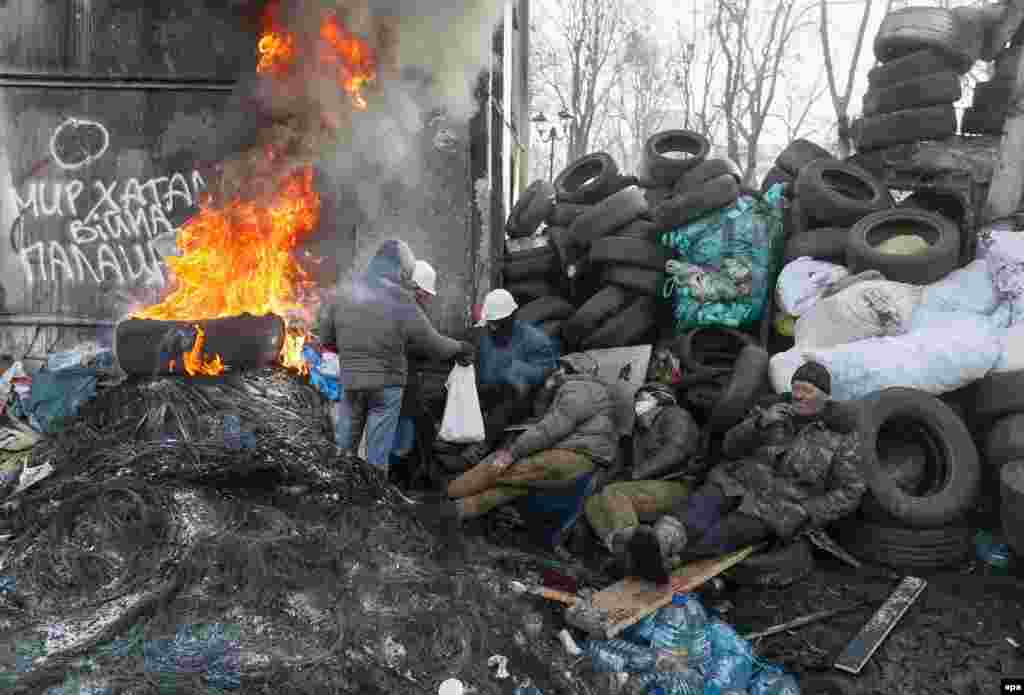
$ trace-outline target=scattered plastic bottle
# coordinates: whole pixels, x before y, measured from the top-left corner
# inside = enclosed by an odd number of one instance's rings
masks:
[[[534,685],[531,684],[527,685],[518,685],[513,692],[513,695],[543,695],[542,691]]]
[[[748,691],[750,695],[800,695],[800,689],[794,677],[776,668],[767,668],[757,673],[751,681]]]
[[[701,695],[704,691],[704,678],[697,670],[688,669],[684,671],[668,673],[648,673],[631,678],[627,685],[627,695]]]
[[[706,635],[707,613],[695,594],[678,594],[673,597],[672,603],[658,611],[651,637],[651,646],[686,654],[691,667],[698,668],[703,667],[711,657],[711,646]]]
[[[225,446],[230,449],[235,450],[241,449],[242,445],[241,436],[241,422],[238,415],[229,414],[223,416],[224,442]]]
[[[985,530],[979,530],[974,537],[976,555],[979,561],[983,562],[990,573],[996,575],[1009,575],[1013,559],[1012,551],[1000,534]]]
[[[753,656],[748,643],[740,637],[730,625],[721,621],[715,620],[707,624],[705,632],[711,645],[711,656],[704,671],[708,685],[715,686],[721,690],[734,689],[745,691],[749,685],[753,669]]]
[[[616,672],[639,673],[654,670],[657,658],[656,650],[619,639],[588,641],[584,651],[591,659],[594,670],[598,672]]]

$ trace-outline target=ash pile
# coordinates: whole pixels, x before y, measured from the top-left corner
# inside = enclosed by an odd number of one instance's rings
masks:
[[[444,680],[457,677],[481,693],[501,692],[528,681],[546,693],[582,693],[589,675],[573,672],[554,639],[527,639],[523,629],[532,605],[509,591],[510,580],[526,578],[523,558],[481,540],[455,538],[412,511],[417,507],[361,461],[337,459],[322,398],[300,377],[279,367],[210,378],[134,378],[101,391],[50,437],[28,450],[25,470],[52,470],[48,476],[8,496],[2,508],[0,624],[4,690],[17,693],[81,693],[342,692],[436,693]],[[507,657],[510,676],[498,681],[487,660],[497,654]]]

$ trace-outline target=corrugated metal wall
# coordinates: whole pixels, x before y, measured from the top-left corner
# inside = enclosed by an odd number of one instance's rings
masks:
[[[176,229],[196,210],[197,194],[206,187],[216,160],[227,155],[225,137],[240,113],[232,91],[238,79],[247,79],[255,62],[256,28],[250,16],[252,2],[237,0],[8,0],[0,5],[0,250],[0,355],[22,358],[83,340],[109,337],[111,325],[134,304],[154,302],[169,281],[159,251],[172,241]],[[320,180],[323,205],[320,228],[308,245],[312,253],[332,254],[325,280],[343,271],[379,239],[396,233],[407,236],[415,251],[438,267],[440,297],[432,313],[440,328],[453,333],[465,327],[467,307],[479,294],[477,267],[490,264],[479,257],[480,216],[472,195],[479,168],[471,165],[470,123],[452,123],[436,113],[423,130],[421,144],[427,175],[414,196],[396,187],[381,191],[381,205],[372,222],[355,202],[360,196],[347,184]]]

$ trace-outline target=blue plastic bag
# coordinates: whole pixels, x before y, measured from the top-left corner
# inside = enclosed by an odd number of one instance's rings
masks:
[[[750,695],[800,695],[800,689],[795,678],[791,675],[774,666],[766,666],[752,678],[749,688]]]
[[[706,630],[711,646],[711,660],[703,672],[706,678],[705,695],[716,695],[728,689],[747,690],[754,668],[754,658],[748,642],[742,639],[729,624],[715,619],[706,625]]]
[[[342,388],[337,377],[325,375],[320,371],[321,355],[308,345],[303,347],[302,355],[309,368],[310,384],[320,392],[329,401],[339,401],[342,393]]]
[[[762,197],[744,193],[731,206],[717,210],[684,226],[662,233],[660,241],[674,259],[667,264],[660,297],[673,303],[673,332],[677,337],[694,328],[706,326],[748,327],[762,318],[776,276],[781,268],[784,239],[782,186],[775,186]]]

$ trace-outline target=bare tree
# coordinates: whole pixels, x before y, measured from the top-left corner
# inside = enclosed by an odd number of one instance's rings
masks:
[[[595,132],[600,130],[607,116],[610,94],[615,82],[615,76],[622,64],[625,16],[621,0],[554,0],[555,11],[551,24],[554,36],[540,32],[536,37],[533,63],[536,77],[558,104],[559,108],[571,116],[566,125],[568,132],[568,159],[574,159],[586,153]]]
[[[812,6],[798,7],[798,0],[779,0],[766,13],[752,0],[718,0],[712,27],[723,57],[721,109],[725,122],[728,155],[741,166],[746,184],[751,183],[757,169],[760,139],[773,108],[784,62],[795,44],[793,38],[796,33],[809,25],[803,17]]]
[[[790,142],[801,137],[810,136],[816,132],[817,128],[811,128],[809,122],[813,108],[825,93],[828,87],[823,84],[824,73],[820,72],[807,92],[800,92],[793,89],[787,90],[784,95],[782,112],[776,115],[785,129],[786,141]]]
[[[820,13],[819,32],[829,90],[836,115],[839,154],[843,157],[850,155],[851,145],[849,115],[849,107],[856,71],[859,61],[873,0],[863,0],[864,6],[852,55],[850,61],[845,86],[840,90],[836,78],[836,71],[830,46],[830,28],[828,14],[828,0],[819,0]],[[887,6],[891,6],[891,0]]]
[[[673,83],[683,110],[683,127],[709,135],[714,132],[721,116],[721,110],[714,104],[718,79],[717,70],[720,65],[722,52],[716,41],[699,41],[696,33],[700,32],[706,36],[711,27],[700,25],[694,2],[693,22],[689,25],[694,34],[689,34],[681,21],[676,24],[676,44],[681,48],[673,64]]]

